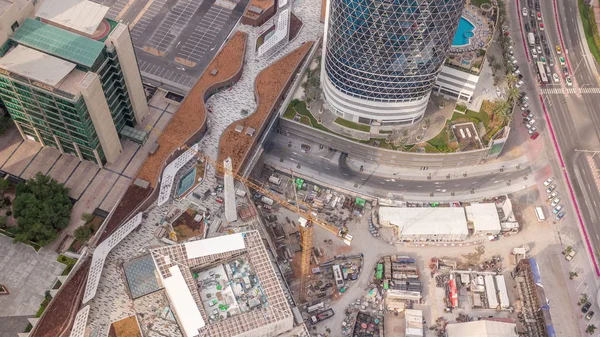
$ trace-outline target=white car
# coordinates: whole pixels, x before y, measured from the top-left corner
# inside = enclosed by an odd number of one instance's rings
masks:
[[[553,73],[552,76],[554,82],[559,83],[560,83],[560,79],[557,73]]]
[[[551,202],[551,206],[554,207],[556,207],[560,202],[561,201],[560,198],[556,198]]]
[[[558,214],[563,208],[564,206],[562,205],[560,205],[556,207],[553,211],[554,214]]]
[[[528,129],[528,133],[531,135],[535,133],[537,129],[535,126],[532,126],[532,127]]]
[[[556,191],[552,192],[552,193],[548,195],[547,200],[549,201],[556,197],[557,197],[558,193],[559,192]]]
[[[533,58],[537,58],[538,55],[536,50],[537,49],[533,48],[532,47],[531,52]]]
[[[513,75],[517,76],[521,74],[520,70],[518,69],[517,69],[513,71]]]
[[[523,7],[522,11],[522,15],[525,16],[529,15],[528,14],[528,11],[526,7]]]
[[[553,177],[549,177],[544,183],[544,186],[549,186],[554,180],[554,178]]]
[[[555,190],[556,189],[556,185],[553,185],[549,186],[546,190],[547,193],[549,194]]]
[[[535,124],[536,120],[534,119],[532,119],[527,122],[532,125]]]
[[[530,129],[534,127],[535,126],[531,123],[528,123],[525,125],[527,129]]]
[[[542,50],[541,46],[537,46],[536,49],[537,53],[541,55],[542,54]]]
[[[572,79],[568,76],[565,78],[567,86],[572,87],[570,86],[574,86],[573,85]]]
[[[519,80],[515,85],[516,88],[519,88],[525,83],[521,80]]]

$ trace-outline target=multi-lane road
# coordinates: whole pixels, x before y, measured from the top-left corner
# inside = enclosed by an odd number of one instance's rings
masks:
[[[555,174],[563,174],[563,169],[567,171],[569,178],[564,189],[568,191],[571,187],[577,203],[574,214],[570,214],[576,222],[582,218],[587,233],[583,233],[584,239],[595,248],[592,259],[598,259],[597,247],[600,247],[600,229],[596,224],[600,218],[600,195],[595,183],[596,172],[591,172],[585,154],[576,150],[600,150],[600,94],[588,93],[590,88],[598,88],[597,73],[596,66],[590,58],[578,18],[577,1],[555,0],[553,1],[541,1],[541,9],[546,27],[545,32],[556,63],[552,72],[562,74],[562,70],[558,60],[558,56],[565,56],[570,73],[574,81],[574,90],[568,90],[561,75],[561,84],[551,84],[533,92],[541,93],[540,97],[543,102],[543,106],[540,111],[549,117],[549,127],[545,129],[552,143],[560,149],[559,159],[555,164]],[[560,46],[563,51],[560,55],[556,54],[556,46]],[[521,7],[527,3],[520,1]],[[556,87],[561,90],[548,90]]]
[[[533,179],[527,179],[532,175],[532,170],[529,164],[506,166],[503,170],[496,166],[490,165],[488,170],[471,171],[466,177],[462,174],[466,171],[458,169],[429,177],[424,172],[419,175],[409,173],[420,172],[413,169],[403,170],[398,167],[398,174],[394,176],[378,174],[369,170],[361,171],[356,167],[360,164],[351,164],[348,160],[347,155],[339,152],[331,152],[326,149],[319,149],[318,144],[311,144],[311,149],[308,153],[301,151],[301,142],[289,138],[281,139],[277,136],[265,143],[264,163],[284,171],[291,169],[308,177],[363,194],[373,195],[379,197],[402,197],[414,200],[432,200],[441,201],[445,200],[472,199],[479,197],[489,197],[522,189],[530,186],[534,183]],[[289,142],[290,147],[280,145]]]

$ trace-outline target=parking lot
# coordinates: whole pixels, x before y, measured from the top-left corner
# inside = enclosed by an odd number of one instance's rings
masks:
[[[216,53],[241,16],[248,0],[237,1],[217,0],[179,0],[175,1],[159,0],[92,0],[110,8],[107,17],[128,24],[136,51],[140,70],[145,82],[173,91],[184,94],[192,87],[206,66]]]

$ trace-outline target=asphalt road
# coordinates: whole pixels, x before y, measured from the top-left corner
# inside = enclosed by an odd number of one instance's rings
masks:
[[[346,155],[338,152],[331,152],[314,147],[308,154],[300,151],[297,143],[293,148],[288,148],[283,144],[275,143],[271,140],[266,146],[264,156],[266,163],[278,163],[282,166],[291,168],[300,173],[304,171],[316,172],[319,180],[351,189],[357,189],[366,193],[382,197],[388,197],[390,193],[401,195],[429,194],[451,196],[453,192],[456,195],[489,190],[498,190],[514,184],[522,187],[531,173],[531,169],[527,164],[517,169],[501,172],[494,170],[487,174],[459,178],[439,180],[423,178],[413,178],[407,179],[400,176],[393,178],[365,173],[355,169],[348,164]],[[280,158],[284,158],[284,162],[280,162]]]
[[[543,96],[567,170],[571,179],[578,205],[597,258],[600,245],[600,229],[596,224],[599,218],[600,210],[596,205],[600,205],[600,195],[594,181],[594,175],[586,161],[584,154],[575,150],[600,150],[600,94],[549,94]],[[558,17],[562,34],[562,42],[565,48],[563,55],[568,59],[570,71],[575,82],[574,88],[598,87],[595,65],[589,63],[581,37],[577,20],[578,10],[576,1],[558,0],[557,4],[559,13]],[[552,1],[541,1],[542,12],[545,19],[547,35],[551,46],[561,45],[554,8]],[[557,64],[554,71],[560,74],[562,71]]]

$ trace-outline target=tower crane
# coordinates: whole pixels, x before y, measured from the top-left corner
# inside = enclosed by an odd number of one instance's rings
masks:
[[[307,297],[308,278],[311,272],[310,268],[310,264],[314,226],[316,225],[332,233],[344,241],[347,245],[351,244],[353,237],[348,231],[347,227],[344,225],[340,228],[317,217],[316,213],[312,211],[312,206],[296,197],[295,205],[280,197],[274,193],[251,180],[225,168],[223,164],[217,162],[207,156],[203,156],[204,160],[214,166],[218,172],[232,175],[233,178],[244,184],[248,187],[280,204],[284,207],[294,212],[300,216],[298,229],[300,234],[302,251],[301,253],[300,274],[300,301],[305,301]],[[294,192],[296,196],[296,188],[294,185]]]

